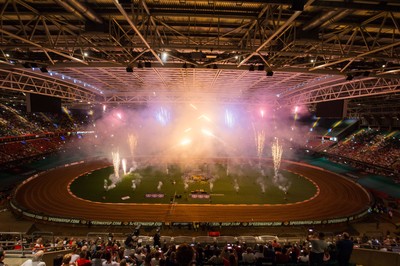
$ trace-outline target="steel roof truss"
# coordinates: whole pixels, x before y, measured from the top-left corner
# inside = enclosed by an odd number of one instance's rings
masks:
[[[0,87],[4,89],[8,89],[25,93],[33,93],[47,95],[65,99],[72,101],[81,101],[90,102],[95,100],[96,95],[83,90],[76,86],[69,85],[65,83],[60,83],[57,79],[53,79],[43,78],[30,74],[26,72],[15,72],[11,71],[1,70],[0,75],[3,77],[0,81]]]
[[[386,94],[400,92],[400,79],[394,79],[390,80],[379,78],[363,80],[358,80],[351,82],[347,82],[327,87],[322,87],[317,89],[309,90],[291,97],[287,101],[291,104],[307,104],[319,102],[324,101],[328,101],[342,99],[348,99],[368,96]]]

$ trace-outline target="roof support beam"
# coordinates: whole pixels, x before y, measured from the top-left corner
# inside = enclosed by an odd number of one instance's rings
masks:
[[[95,22],[100,24],[103,22],[101,18],[93,11],[82,3],[76,0],[67,0],[68,3],[76,9],[78,10],[85,16],[89,19]]]
[[[219,36],[208,41],[201,45],[206,45],[212,43],[213,43],[217,40],[219,39],[217,38],[222,38],[229,35],[246,27],[251,24],[250,23],[249,21],[248,23],[246,23],[242,25],[237,28],[234,29]],[[246,32],[246,36],[248,33],[249,32]],[[254,24],[257,22],[253,22]],[[251,27],[253,27],[252,25]]]
[[[157,28],[157,26],[153,17],[150,12],[148,7],[145,1],[143,0],[140,1],[142,5],[143,6],[145,11],[149,17],[152,24],[158,37],[159,38],[161,43],[164,44],[164,41],[162,36]]]
[[[85,61],[75,57],[68,55],[56,50],[44,47],[36,43],[29,40],[16,35],[0,28],[0,32],[13,38],[29,44],[36,47],[41,49],[46,52],[51,52],[66,58],[83,64],[88,64]]]
[[[400,45],[400,41],[399,41],[388,45],[386,45],[376,49],[360,54],[353,57],[349,57],[343,58],[342,59],[327,63],[317,66],[314,67],[309,69],[311,71],[318,69],[319,69],[334,65],[344,62],[348,61],[352,61],[356,59],[357,58],[361,58],[368,55],[382,51],[388,49],[392,48],[396,46]]]
[[[243,42],[247,37],[250,33],[250,32],[256,25],[258,20],[261,19],[261,18],[268,9],[271,6],[269,5],[265,5],[264,7],[258,15],[256,20],[255,18],[252,23],[240,41],[239,46],[242,46]]]
[[[114,5],[115,5],[128,23],[142,41],[155,57],[160,63],[162,65],[164,65],[163,61],[161,59],[158,55],[152,48],[150,45],[143,36],[138,29],[134,24],[124,9],[119,3],[118,0],[113,0]]]
[[[60,98],[74,102],[82,101],[87,103],[96,101],[97,96],[92,92],[87,91],[74,84],[74,85],[52,78],[39,76],[41,75],[27,71],[7,70],[2,69],[0,72],[1,77],[0,88],[3,89],[25,93],[30,93],[46,95]]]
[[[177,34],[183,37],[184,37],[190,42],[196,45],[200,45],[200,43],[185,35],[172,27],[161,20],[160,20],[157,18],[154,19],[158,21],[157,22],[161,24],[168,29]]]
[[[317,86],[313,89],[307,90],[287,98],[281,98],[283,104],[287,104],[291,105],[296,104],[307,104],[343,99],[350,99],[362,97],[395,93],[400,93],[400,79],[390,79],[390,80],[379,78],[367,78],[369,79],[357,80],[351,82],[345,81],[331,85],[323,86]]]
[[[239,67],[243,64],[245,63],[252,57],[258,53],[275,38],[278,37],[285,32],[291,27],[293,22],[302,12],[303,11],[295,11],[293,15],[280,27],[265,41],[252,53],[241,61],[238,66]],[[305,8],[311,5],[315,0],[308,0],[304,7]]]

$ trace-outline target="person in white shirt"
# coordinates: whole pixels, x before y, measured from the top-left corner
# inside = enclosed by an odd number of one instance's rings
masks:
[[[264,257],[264,247],[263,245],[259,245],[258,248],[259,249],[255,252],[255,256],[256,260],[259,259],[265,258]]]
[[[256,262],[256,258],[250,247],[249,246],[246,250],[246,252],[242,254],[242,259],[243,263],[252,264]]]
[[[298,258],[298,262],[301,263],[308,263],[309,261],[309,256],[307,251],[301,251],[301,253],[299,257]]]
[[[71,264],[76,262],[77,259],[79,259],[79,249],[77,245],[73,245],[72,247],[71,260],[70,262]]]
[[[162,253],[159,251],[157,251],[154,255],[153,259],[152,257],[150,264],[151,262],[151,266],[159,266],[160,264],[160,260],[162,260]]]
[[[42,259],[44,252],[43,250],[40,250],[36,252],[31,259],[26,260],[21,266],[46,266],[45,262],[42,261]]]
[[[328,245],[325,241],[324,238],[325,236],[323,232],[319,232],[318,234],[314,233],[314,235],[306,237],[309,242],[310,240],[311,246],[311,251],[310,249],[309,259],[310,265],[314,265],[315,264],[319,266],[323,264],[323,259],[325,251],[328,247]]]

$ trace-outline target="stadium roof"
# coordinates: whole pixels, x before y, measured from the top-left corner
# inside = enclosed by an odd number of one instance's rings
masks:
[[[51,95],[63,98],[65,103],[145,103],[149,101],[171,102],[206,101],[243,104],[308,104],[337,99],[356,99],[357,106],[361,106],[360,100],[367,96],[387,97],[399,99],[400,85],[400,2],[396,0],[256,0],[241,1],[199,0],[85,0],[0,0],[1,5],[0,26],[0,87],[5,97],[29,92]]]

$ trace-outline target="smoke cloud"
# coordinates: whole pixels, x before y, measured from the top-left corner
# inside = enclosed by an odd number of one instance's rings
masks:
[[[269,107],[251,107],[240,105],[170,104],[154,104],[138,109],[132,109],[121,107],[112,109],[108,108],[87,130],[95,133],[83,137],[82,149],[86,150],[92,156],[105,156],[112,160],[112,153],[119,152],[120,158],[145,157],[156,157],[167,163],[177,161],[190,163],[190,161],[201,158],[227,157],[231,158],[248,157],[271,158],[271,145],[277,137],[284,148],[283,157],[288,155],[290,147],[299,143],[303,143],[307,128],[302,127],[295,119],[298,115],[288,108],[273,109]],[[130,167],[133,162],[127,162]]]

